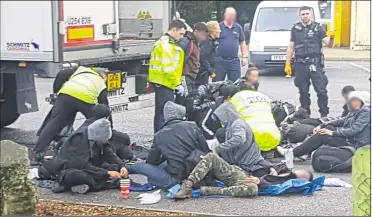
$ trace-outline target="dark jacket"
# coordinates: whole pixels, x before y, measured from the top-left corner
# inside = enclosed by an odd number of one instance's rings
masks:
[[[206,40],[201,42],[200,51],[200,64],[199,75],[202,73],[208,73],[209,76],[210,74],[215,73],[216,67],[216,63],[217,53],[218,41],[210,37]]]
[[[200,46],[199,42],[193,33],[189,32],[186,32],[185,37],[181,42],[180,40],[180,45],[183,49],[185,54],[185,59],[183,71],[183,75],[193,79],[194,83],[195,82],[200,66]],[[193,49],[190,55],[189,55],[191,44],[192,42],[193,44]]]
[[[371,140],[371,112],[370,103],[366,101],[370,99],[365,99],[361,98],[364,104],[362,108],[357,111],[350,110],[350,112],[344,117],[340,119],[335,120],[322,125],[323,126],[329,125],[337,128],[333,133],[333,136],[338,137],[346,137],[348,142],[352,144],[356,148],[362,147],[362,146],[370,144]]]
[[[224,160],[230,164],[238,166],[246,171],[246,172],[251,173],[259,169],[264,169],[268,168],[273,167],[273,164],[263,159],[260,151],[258,146],[255,141],[254,136],[249,126],[240,116],[236,111],[233,105],[229,102],[225,102],[216,109],[214,113],[220,121],[225,129],[225,142],[220,144],[216,147],[216,151]]]
[[[194,122],[173,119],[165,123],[163,128],[155,134],[154,141],[154,148],[149,155],[146,162],[150,164],[157,165],[161,164],[161,159],[164,158],[167,162],[167,166],[165,169],[174,179],[181,181],[187,177],[191,171],[186,171],[195,166],[201,160],[195,159],[196,164],[190,166],[185,163],[189,156],[200,157],[200,155],[194,155],[198,152],[204,154],[210,151],[209,150],[207,143],[200,130]]]
[[[103,185],[105,180],[109,180],[108,171],[119,171],[125,165],[109,146],[104,146],[102,148],[88,140],[88,127],[81,127],[70,136],[68,138],[64,143],[58,155],[50,161],[46,161],[43,165],[48,172],[54,176],[62,184],[66,173],[71,169],[77,169],[85,172],[92,176],[96,184],[95,188],[100,189]],[[105,162],[108,163],[103,166]]]
[[[262,177],[260,177],[260,184],[257,186],[261,189],[265,189],[268,188],[272,185],[282,184],[287,181],[293,179],[297,179],[296,175],[293,173],[291,172],[287,174],[282,176],[266,175]]]
[[[341,117],[345,117],[349,112],[349,109],[347,104],[346,104],[341,108],[343,109]]]

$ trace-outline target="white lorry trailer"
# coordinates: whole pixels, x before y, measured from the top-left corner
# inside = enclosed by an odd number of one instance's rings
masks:
[[[0,72],[1,80],[0,88],[1,118],[1,127],[12,124],[21,114],[38,111],[34,75],[37,74],[42,77],[55,77],[59,70],[71,63],[92,67],[105,67],[112,73],[108,79],[109,100],[112,112],[120,112],[138,107],[135,102],[147,100],[146,95],[150,89],[147,82],[147,70],[146,66],[154,43],[166,30],[170,21],[171,2],[166,1],[61,1],[1,1],[1,68]],[[153,100],[148,100],[148,103],[153,104]]]

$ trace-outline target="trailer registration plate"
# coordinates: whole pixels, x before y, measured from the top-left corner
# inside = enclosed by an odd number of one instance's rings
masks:
[[[110,91],[120,89],[122,88],[122,80],[123,82],[122,76],[122,72],[116,72],[114,73],[108,73],[107,78],[107,91]]]

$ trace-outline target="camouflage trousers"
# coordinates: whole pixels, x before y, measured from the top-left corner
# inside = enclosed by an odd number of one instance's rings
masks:
[[[216,178],[224,183],[227,187],[222,189],[222,194],[225,195],[235,197],[251,197],[257,195],[258,187],[256,184],[250,183],[246,183],[242,181],[248,177],[243,169],[235,165],[231,165],[224,160],[215,153],[209,153],[205,156],[204,156],[191,173],[187,179],[195,184],[198,183],[202,180],[209,174]]]

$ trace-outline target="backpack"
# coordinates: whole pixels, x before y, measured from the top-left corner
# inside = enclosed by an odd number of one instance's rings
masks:
[[[315,151],[312,156],[311,163],[314,171],[326,173],[347,173],[351,172],[352,168],[352,158],[356,150],[350,146],[335,147],[327,146],[322,146]]]

